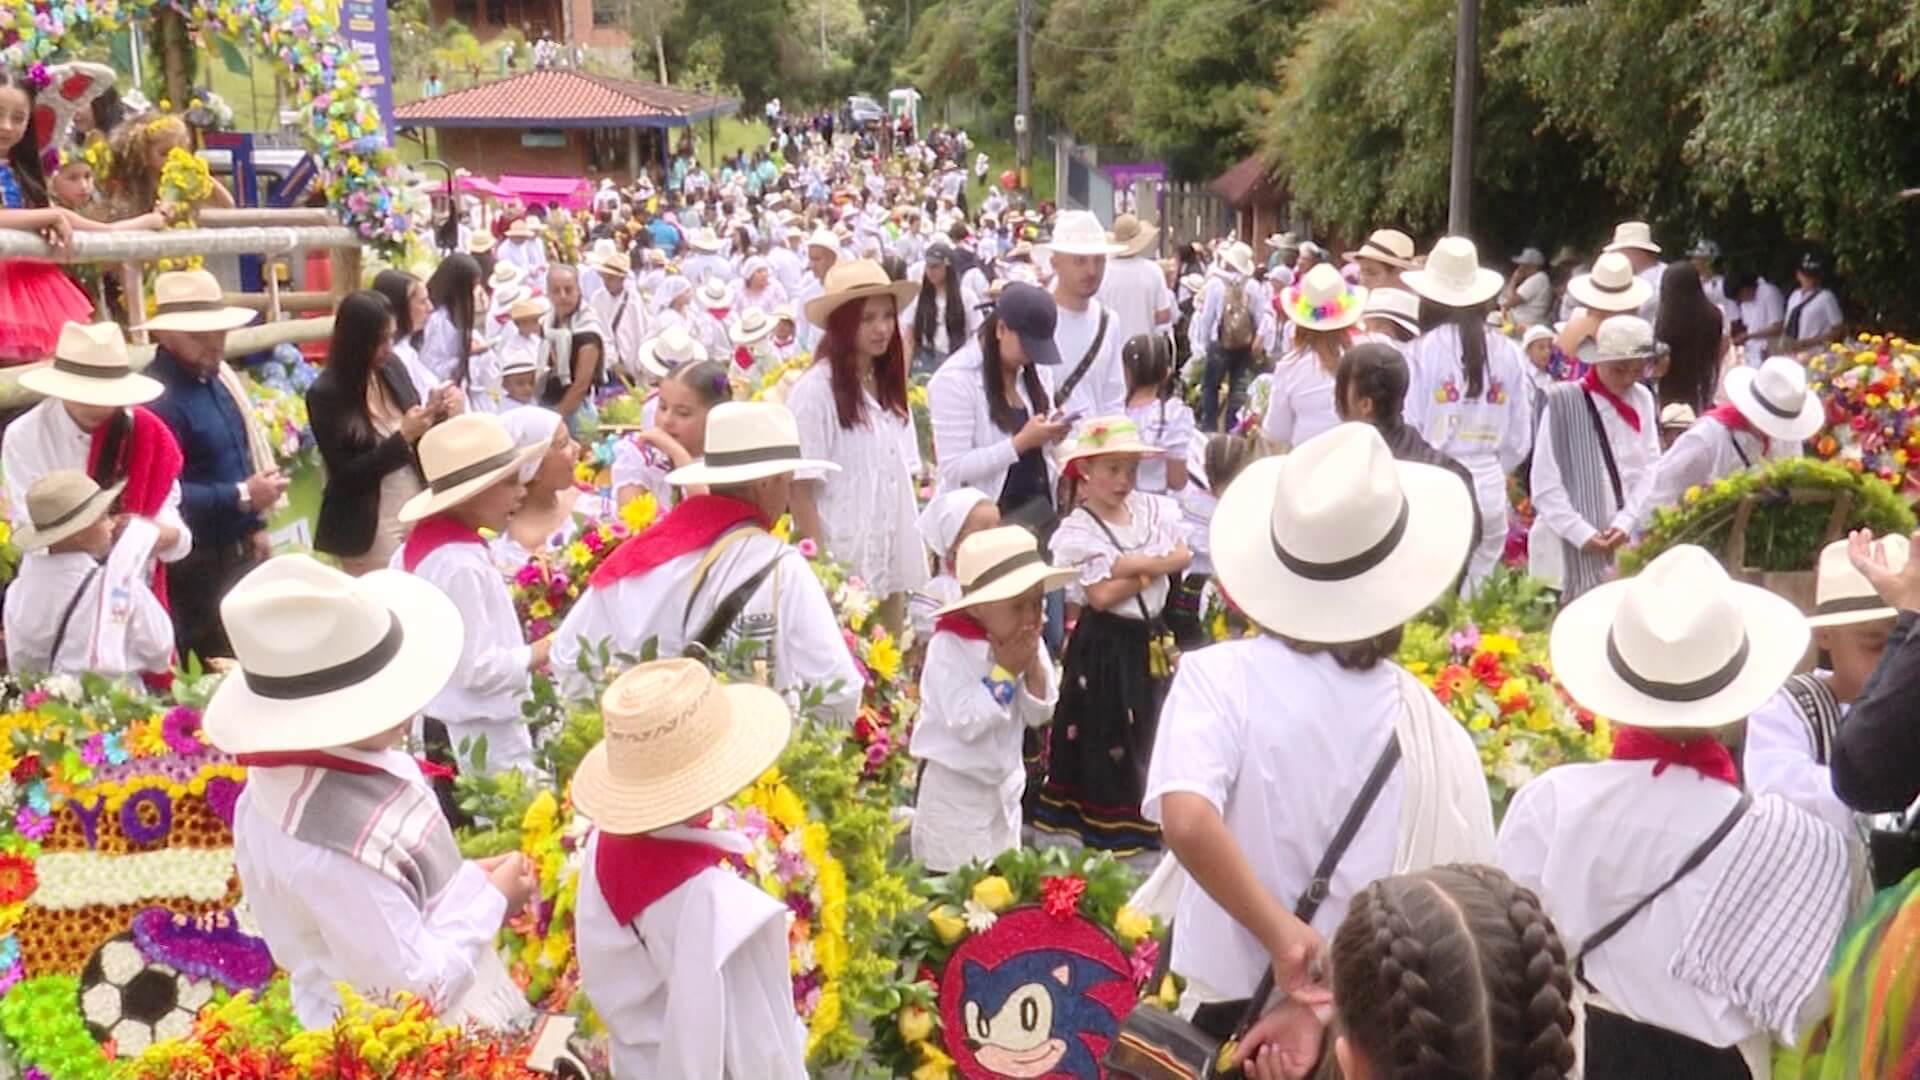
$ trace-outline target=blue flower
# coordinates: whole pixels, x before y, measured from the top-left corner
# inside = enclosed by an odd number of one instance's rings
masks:
[[[119,732],[107,733],[104,740],[104,753],[109,765],[123,765],[130,757],[122,744],[122,737]]]
[[[9,934],[0,939],[0,969],[10,968],[20,957],[20,948],[16,935]]]
[[[44,781],[36,780],[29,787],[27,791],[28,802],[34,811],[41,814],[51,814],[51,805]]]

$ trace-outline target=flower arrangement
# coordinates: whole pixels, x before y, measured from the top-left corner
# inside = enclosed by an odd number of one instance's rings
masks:
[[[1110,937],[1111,954],[1122,967],[1124,1002],[1150,998],[1170,1007],[1179,995],[1172,977],[1154,978],[1166,932],[1160,921],[1126,905],[1137,882],[1136,874],[1106,853],[1057,848],[1006,851],[988,864],[974,863],[950,874],[925,880],[919,888],[928,906],[908,927],[903,956],[914,974],[896,993],[898,1004],[876,1027],[869,1057],[889,1075],[925,1080],[942,1080],[955,1074],[979,1075],[979,1070],[958,1068],[955,1057],[962,1051],[949,1037],[951,1003],[949,961],[977,936],[993,932],[1003,919],[1021,919],[1039,931],[1035,945],[1046,945],[1054,932],[1066,940],[1073,931],[1065,924],[1082,919]]]
[[[657,504],[651,493],[643,493],[622,509],[619,521],[588,520],[582,524],[577,538],[558,551],[537,553],[515,573],[511,588],[516,610],[530,641],[547,636],[563,619],[584,590],[594,570],[627,539],[650,526],[657,516]]]
[[[750,390],[750,400],[761,401],[783,402],[794,383],[812,366],[813,358],[810,353],[800,352],[779,364],[771,367],[761,375],[757,386]]]
[[[888,800],[905,802],[914,766],[907,752],[908,737],[919,709],[918,686],[905,669],[905,648],[912,644],[898,641],[875,616],[879,601],[847,565],[823,556],[809,539],[798,544],[841,622],[844,640],[866,682],[853,733],[865,757],[864,776],[867,781],[885,788]]]
[[[1916,519],[1911,505],[1884,480],[1855,465],[1805,458],[1788,458],[1769,461],[1685,492],[1680,506],[1657,508],[1650,527],[1638,543],[1620,553],[1617,562],[1621,575],[1631,575],[1673,545],[1691,543],[1721,553],[1727,549],[1737,513],[1745,499],[1756,500],[1745,530],[1744,567],[1731,568],[1764,571],[1803,571],[1813,569],[1820,549],[1827,541],[1834,498],[1844,496],[1850,501],[1840,535],[1854,528],[1869,528],[1878,533],[1912,533]]]
[[[1810,388],[1821,396],[1827,408],[1827,427],[1810,445],[1819,458],[1836,461],[1852,471],[1877,476],[1908,496],[1920,495],[1920,346],[1894,335],[1861,333],[1851,341],[1838,342],[1807,359]]]
[[[304,396],[266,384],[244,374],[242,379],[250,403],[266,434],[277,462],[282,470],[290,473],[318,460],[317,446],[310,425]]]

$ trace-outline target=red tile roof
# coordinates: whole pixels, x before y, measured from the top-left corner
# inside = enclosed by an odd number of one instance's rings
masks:
[[[1257,201],[1272,201],[1284,198],[1284,188],[1277,178],[1277,172],[1256,154],[1244,159],[1207,184],[1207,189],[1235,207],[1243,208]]]
[[[399,105],[395,111],[396,123],[405,126],[444,127],[512,127],[535,126],[596,127],[671,126],[737,111],[738,101],[688,92],[649,82],[622,79],[568,69],[534,71]]]

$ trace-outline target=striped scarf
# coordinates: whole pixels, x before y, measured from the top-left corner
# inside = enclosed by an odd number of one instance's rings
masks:
[[[1550,421],[1554,457],[1572,508],[1595,529],[1605,529],[1619,508],[1599,442],[1607,436],[1581,385],[1569,383],[1553,386],[1547,393],[1547,415]],[[1564,555],[1563,599],[1568,602],[1606,580],[1612,568],[1612,554],[1589,552],[1558,536]]]

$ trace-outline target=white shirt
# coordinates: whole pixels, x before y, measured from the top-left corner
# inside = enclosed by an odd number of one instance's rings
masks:
[[[1813,743],[1801,714],[1791,694],[1783,688],[1751,715],[1747,722],[1743,764],[1746,783],[1755,796],[1775,793],[1851,836],[1857,834],[1856,815],[1834,793],[1830,766],[1815,761]],[[1813,674],[1825,681],[1831,678],[1830,672],[1817,671]],[[1843,703],[1838,707],[1843,720],[1850,707]]]
[[[1825,339],[1845,321],[1837,296],[1831,290],[1823,288],[1813,293],[1797,287],[1789,296],[1785,308],[1785,318],[1790,318],[1797,307],[1800,312],[1798,326],[1790,338],[1800,341]],[[1783,321],[1781,336],[1784,342],[1788,337],[1788,329]]]
[[[1663,278],[1668,264],[1656,261],[1653,265],[1636,274],[1637,278],[1647,283],[1652,289],[1650,297],[1638,310],[1638,315],[1650,323],[1656,323],[1659,308]]]
[[[617,923],[598,885],[596,866],[600,834],[595,832],[585,846],[577,902],[576,929],[582,986],[609,1031],[613,1074],[620,1080],[672,1077],[679,1080],[801,1080],[805,1077],[804,1031],[795,1012],[787,946],[787,912],[782,904],[719,865],[701,872],[647,907],[633,923]],[[739,834],[673,827],[651,834],[666,839],[702,841],[716,846],[716,865],[727,850],[743,854],[749,847]]]
[[[937,472],[937,494],[970,485],[996,501],[1005,485],[1007,471],[1020,459],[1011,434],[1002,431],[992,422],[981,366],[984,359],[976,340],[947,358],[928,382],[929,413]],[[1042,386],[1051,397],[1053,386],[1053,368],[1035,367]],[[1025,400],[1024,378],[1019,378],[1019,396]],[[1049,475],[1057,472],[1049,459]],[[1034,403],[1027,401],[1030,414]]]
[[[545,292],[548,262],[544,241],[537,239],[516,240],[507,238],[497,245],[495,261],[518,266],[525,271],[525,280],[529,287],[540,292]]]
[[[82,430],[60,400],[47,398],[10,423],[0,441],[0,475],[4,476],[5,494],[14,533],[32,527],[26,495],[35,481],[50,472],[66,469],[86,472],[94,433]],[[172,545],[156,549],[154,556],[163,562],[176,562],[190,552],[193,538],[180,513],[182,491],[176,478],[154,520],[157,525],[177,529],[178,537]]]
[[[1044,693],[1037,697],[1029,692],[1025,677],[1016,673],[1013,701],[1002,705],[986,684],[995,666],[989,642],[968,640],[952,633],[935,633],[930,639],[920,679],[922,710],[911,736],[909,749],[913,758],[936,763],[988,786],[1018,781],[1024,786],[1023,730],[1049,722],[1059,693],[1055,668],[1043,642],[1038,647],[1045,676]]]
[[[1114,313],[1119,322],[1121,346],[1134,337],[1162,329],[1161,313],[1165,313],[1170,324],[1174,301],[1164,273],[1154,260],[1145,257],[1109,258],[1097,299]]]
[[[460,1001],[475,986],[477,973],[492,956],[507,901],[475,863],[465,862],[429,913],[423,913],[394,881],[344,853],[295,839],[251,805],[251,793],[243,790],[234,815],[234,855],[244,892],[278,966],[289,972],[293,1007],[304,1028],[330,1028],[340,1007],[334,984],[343,982],[364,995],[406,989],[446,1008]],[[401,752],[387,751],[374,755],[344,751],[373,761],[392,774],[424,786],[417,764]]]
[[[1753,300],[1736,302],[1738,314],[1749,336],[1744,346],[1746,361],[1750,366],[1759,366],[1764,362],[1772,335],[1761,334],[1765,330],[1783,322],[1785,311],[1785,299],[1779,288],[1762,278],[1757,280]]]
[[[579,655],[606,642],[612,655],[639,655],[646,642],[656,638],[658,657],[680,657],[732,588],[754,575],[776,557],[780,562],[746,604],[722,645],[729,648],[744,638],[760,644],[762,659],[771,653],[769,671],[773,687],[793,697],[806,688],[821,688],[827,715],[851,724],[864,686],[823,589],[798,551],[768,534],[742,538],[717,558],[689,612],[694,570],[707,552],[696,550],[670,560],[644,574],[619,581],[609,588],[588,588],[554,634],[550,664],[563,690],[573,695],[590,692],[593,685],[576,670]]]
[[[646,340],[646,313],[649,306],[629,281],[619,295],[605,288],[587,301],[607,337],[608,367],[636,378],[640,376],[639,354]]]
[[[424,714],[446,724],[456,752],[462,736],[486,735],[488,743],[484,772],[492,773],[511,767],[531,767],[533,744],[520,707],[531,691],[530,663],[531,651],[515,611],[510,592],[486,545],[467,542],[445,543],[422,558],[412,573],[446,593],[460,613],[465,627],[460,660],[448,684],[429,702]],[[396,551],[392,565],[403,568],[404,546]]]
[[[1485,331],[1487,360],[1480,397],[1467,399],[1467,378],[1462,365],[1460,336],[1453,325],[1443,325],[1409,342],[1406,352],[1410,373],[1410,385],[1404,409],[1405,420],[1419,431],[1434,448],[1453,457],[1474,474],[1478,500],[1489,535],[1504,534],[1507,498],[1505,478],[1526,457],[1532,445],[1531,366],[1511,339],[1491,330]]]
[[[1523,327],[1550,323],[1549,315],[1553,292],[1550,276],[1544,270],[1531,275],[1515,287],[1508,289],[1508,299],[1513,320]]]
[[[803,277],[810,277],[806,262],[794,251],[784,246],[776,246],[768,251],[767,258],[774,278],[781,284],[785,293],[791,296],[800,288]]]
[[[1125,376],[1120,357],[1124,341],[1118,320],[1109,314],[1107,328],[1098,353],[1087,372],[1073,389],[1069,399],[1055,404],[1080,422],[1124,413],[1127,394]],[[1059,307],[1054,341],[1062,359],[1055,374],[1056,385],[1063,384],[1072,374],[1093,345],[1098,330],[1102,306],[1095,300],[1082,313]]]
[[[1536,513],[1536,525],[1578,548],[1606,527],[1630,531],[1651,487],[1655,462],[1659,455],[1657,406],[1649,389],[1636,382],[1625,397],[1641,418],[1641,428],[1636,433],[1613,405],[1595,394],[1592,400],[1619,472],[1626,505],[1615,505],[1610,484],[1603,480],[1602,487],[1613,512],[1608,521],[1600,526],[1586,520],[1573,508],[1555,452],[1550,425],[1551,411],[1543,411],[1534,446],[1531,476],[1531,497]]]
[[[421,362],[419,351],[409,342],[403,339],[394,342],[391,350],[394,356],[401,360],[419,399],[420,403],[425,404],[433,391],[443,382]]]
[[[915,478],[920,469],[917,437],[911,413],[903,417],[885,410],[871,393],[862,390],[866,420],[849,429],[840,425],[832,380],[832,364],[820,363],[807,370],[789,392],[786,401],[797,425],[804,457],[840,464],[840,471],[806,471],[795,478],[813,483],[822,534],[828,553],[852,566],[880,598],[916,588],[927,579],[927,559],[914,524],[918,512]]]
[[[665,478],[674,469],[671,460],[664,453],[649,445],[644,446],[630,433],[616,442],[612,470],[613,487],[616,493],[625,488],[633,486],[643,487],[654,495],[658,506],[663,509],[672,505],[674,490]]]
[[[1736,432],[1715,420],[1702,417],[1680,435],[1658,459],[1645,504],[1638,510],[1638,523],[1643,530],[1651,522],[1652,512],[1658,508],[1678,506],[1690,487],[1707,485],[1719,478],[1759,464],[1764,460],[1799,456],[1801,444],[1768,438],[1752,432]]]
[[[1293,448],[1340,424],[1334,398],[1335,381],[1332,374],[1326,371],[1318,353],[1308,350],[1292,352],[1275,366],[1266,409],[1262,421],[1262,433],[1275,444]]]
[[[460,335],[445,307],[432,311],[423,330],[422,342],[416,358],[440,382],[452,381],[457,372],[459,360]]]
[[[983,320],[978,296],[963,280],[961,284],[961,301],[965,308],[964,323],[967,340],[952,341],[947,326],[947,302],[945,290],[934,289],[933,351],[943,358],[950,355],[974,336]],[[901,334],[910,359],[919,344],[916,323],[920,299],[917,294],[903,309],[900,318]]]
[[[1594,932],[1663,884],[1732,810],[1739,797],[1737,788],[1676,765],[1655,777],[1651,761],[1617,761],[1555,767],[1524,786],[1513,799],[1499,831],[1500,865],[1516,882],[1537,892],[1572,956]],[[1729,1001],[1708,995],[1668,974],[1668,967],[1734,852],[1722,846],[1585,959],[1585,974],[1615,1012],[1717,1047],[1731,1046],[1762,1030],[1758,1022]]]
[[[1131,521],[1124,524],[1095,520],[1092,509],[1084,505],[1063,516],[1049,543],[1054,566],[1077,568],[1079,577],[1067,585],[1068,598],[1072,603],[1088,604],[1085,588],[1114,578],[1113,564],[1124,555],[1166,556],[1185,537],[1182,511],[1173,499],[1136,490],[1126,499]],[[1110,614],[1137,620],[1163,610],[1169,590],[1170,576],[1159,575],[1143,590],[1106,611]]]
[[[1262,886],[1290,910],[1299,898],[1393,733],[1402,704],[1395,666],[1385,662],[1364,673],[1342,669],[1327,654],[1301,655],[1270,636],[1216,644],[1183,656],[1161,714],[1141,811],[1148,820],[1163,822],[1163,798],[1174,792],[1199,795],[1218,811]],[[1249,997],[1270,962],[1265,948],[1190,879],[1178,902],[1171,968],[1226,999]],[[1358,890],[1392,872],[1405,779],[1398,769],[1388,780],[1330,881],[1328,894],[1311,923],[1329,942]]]
[[[1171,494],[1168,490],[1168,461],[1186,462],[1197,427],[1192,410],[1175,396],[1127,408],[1127,414],[1139,430],[1142,441],[1166,451],[1165,455],[1141,457],[1135,489],[1153,494]]]
[[[108,595],[108,569],[85,552],[51,553],[40,551],[23,556],[18,575],[6,590],[4,608],[6,656],[10,672],[92,673],[113,676],[145,671],[164,672],[170,668],[174,643],[172,620],[152,592],[143,573],[133,574],[123,595]],[[103,629],[124,634],[125,667],[109,668],[95,649],[95,638]],[[68,623],[58,656],[50,655],[64,619]],[[133,534],[130,530],[119,542],[126,543]]]

